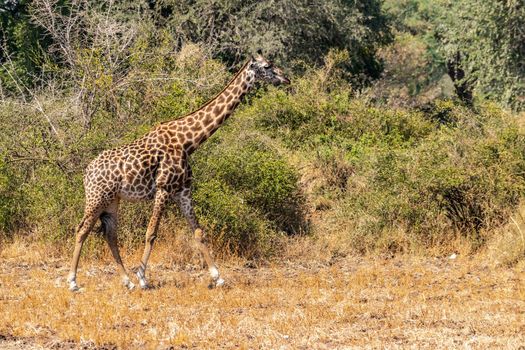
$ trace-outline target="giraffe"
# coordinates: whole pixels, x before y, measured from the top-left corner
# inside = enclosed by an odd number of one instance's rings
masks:
[[[211,278],[211,286],[220,286],[224,284],[216,264],[206,245],[206,235],[197,220],[193,207],[191,191],[192,174],[188,159],[193,152],[218,129],[240,103],[243,96],[259,81],[277,85],[290,83],[281,70],[258,54],[249,59],[220,93],[197,110],[181,118],[160,124],[147,134],[131,143],[114,149],[104,151],[89,164],[84,173],[85,205],[83,218],[77,228],[75,245],[67,282],[71,291],[79,290],[76,280],[77,270],[82,246],[97,220],[101,220],[101,229],[118,268],[123,285],[132,290],[135,286],[122,262],[117,243],[118,208],[121,200],[135,201],[154,200],[153,211],[146,230],[144,251],[136,274],[140,287],[144,289],[148,287],[146,279],[146,267],[156,237],[160,219],[164,209],[169,201],[174,201],[179,207],[186,219],[193,233],[195,244],[205,261]]]

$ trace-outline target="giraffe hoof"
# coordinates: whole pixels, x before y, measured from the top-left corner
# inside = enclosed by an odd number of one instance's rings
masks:
[[[126,280],[123,280],[123,285],[129,290],[133,290],[135,288],[135,284],[128,279],[124,279]]]
[[[218,278],[218,279],[211,282],[208,286],[209,290],[210,289],[221,287],[225,284],[225,282],[222,278]]]
[[[149,287],[145,278],[143,277],[143,273],[140,273],[140,271],[136,273],[137,277],[138,277],[139,283],[141,289],[144,290],[148,289]]]
[[[220,278],[219,279],[215,281],[215,286],[218,287],[222,287],[225,283],[224,279]]]
[[[76,292],[80,291],[80,289],[78,285],[77,285],[75,281],[71,281],[70,280],[68,289],[72,292]]]

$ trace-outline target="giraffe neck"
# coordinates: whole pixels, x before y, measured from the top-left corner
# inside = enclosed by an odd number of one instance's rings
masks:
[[[242,98],[251,88],[255,79],[255,74],[250,68],[250,60],[241,69],[224,89],[215,98],[211,100],[198,110],[179,120],[182,125],[187,125],[193,133],[192,137],[184,143],[186,149],[189,153],[193,152],[196,148],[210,137],[224,122],[233,112],[240,102]]]

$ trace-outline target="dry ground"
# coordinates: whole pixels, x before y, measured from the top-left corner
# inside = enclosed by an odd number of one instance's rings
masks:
[[[456,259],[407,257],[385,258],[342,257],[323,260],[294,259],[255,267],[234,259],[221,262],[222,273],[228,282],[227,288],[208,290],[206,275],[189,262],[175,264],[176,260],[167,248],[155,250],[149,274],[153,289],[127,291],[120,286],[114,265],[108,256],[82,259],[78,280],[84,291],[71,294],[64,285],[69,257],[18,243],[4,248],[0,255],[0,349],[71,349],[75,348],[94,349],[240,348],[246,349],[441,348],[481,349],[494,348],[525,349],[525,271],[524,267],[498,268],[486,266],[481,258],[460,257]],[[137,261],[140,252],[124,256],[129,265]]]

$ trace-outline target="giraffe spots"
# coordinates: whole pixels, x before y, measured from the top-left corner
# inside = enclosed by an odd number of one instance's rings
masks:
[[[137,170],[133,169],[126,173],[126,179],[129,183],[133,183],[138,174]]]
[[[185,136],[184,133],[180,132],[177,133],[177,138],[180,142],[181,141],[185,140]]]
[[[217,105],[214,110],[213,112],[217,115],[221,113],[222,113],[222,112],[224,109],[224,105]]]
[[[143,174],[143,176],[142,176],[138,179],[137,184],[139,184],[143,186],[147,186],[149,184],[150,180],[147,178],[150,178],[152,174],[152,172],[148,172],[148,173]]]
[[[203,128],[201,124],[197,125],[197,124],[191,127],[191,131],[186,133],[186,137],[191,138],[189,137],[193,137],[193,136],[193,132],[196,132],[202,129]],[[192,136],[188,136],[188,134],[192,135]]]
[[[167,144],[169,142],[169,138],[167,134],[166,133],[162,133],[158,135],[157,140],[162,144]]]
[[[183,146],[184,146],[184,147],[187,151],[187,152],[191,154],[195,148],[193,146],[193,140],[186,140],[186,141]]]
[[[206,114],[204,119],[203,122],[204,124],[208,124],[212,122],[213,119],[212,118],[210,114]]]
[[[204,109],[205,114],[206,113],[210,113],[213,109],[215,105],[216,104],[211,104],[207,105]]]

